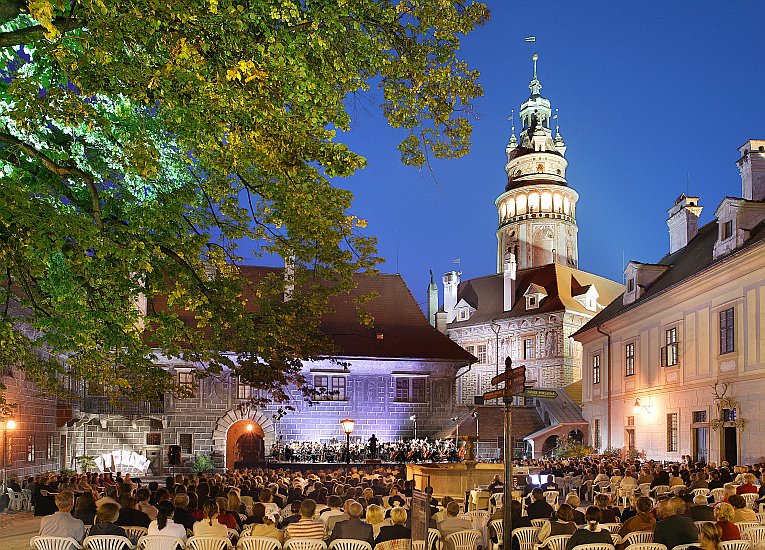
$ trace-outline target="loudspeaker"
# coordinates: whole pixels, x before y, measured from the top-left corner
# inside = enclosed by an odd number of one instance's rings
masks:
[[[169,464],[173,466],[180,465],[182,461],[181,446],[179,445],[170,445],[167,452]]]

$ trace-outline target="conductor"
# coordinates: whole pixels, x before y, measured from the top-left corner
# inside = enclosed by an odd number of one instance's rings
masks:
[[[378,440],[374,433],[368,440],[369,450],[369,457],[373,460],[377,458],[377,446]]]

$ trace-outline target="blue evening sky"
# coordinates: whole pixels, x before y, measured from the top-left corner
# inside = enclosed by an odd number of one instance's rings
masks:
[[[462,55],[480,73],[485,95],[476,101],[472,153],[458,160],[435,162],[431,173],[400,165],[396,146],[403,134],[386,126],[378,108],[379,96],[369,95],[354,104],[353,131],[340,138],[368,159],[368,167],[349,179],[334,182],[353,191],[356,197],[351,212],[369,221],[366,234],[378,236],[383,273],[401,273],[420,304],[425,304],[429,268],[433,270],[442,293],[441,274],[456,267],[451,261],[461,257],[462,280],[495,272],[497,214],[493,203],[506,184],[504,151],[510,132],[509,113],[529,96],[533,52],[539,52],[538,71],[543,93],[560,112],[561,132],[568,146],[568,182],[580,195],[578,210],[580,268],[621,282],[624,260],[656,261],[668,251],[667,212],[678,195],[687,191],[701,197],[702,223],[710,221],[723,196],[741,195],[737,148],[750,138],[765,138],[765,68],[763,42],[765,2],[734,2],[581,2],[488,0],[492,20],[463,40]],[[537,36],[535,45],[523,42],[527,35]]]

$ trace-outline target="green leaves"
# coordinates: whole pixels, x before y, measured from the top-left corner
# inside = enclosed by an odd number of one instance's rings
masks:
[[[366,162],[337,139],[336,129],[349,130],[354,124],[344,104],[347,96],[377,86],[383,89],[382,111],[391,125],[405,131],[399,148],[404,163],[421,167],[430,158],[458,157],[469,151],[471,101],[482,93],[477,77],[457,56],[461,37],[486,20],[489,11],[479,3],[437,0],[390,2],[375,0],[162,0],[82,0],[68,4],[37,0],[0,27],[0,56],[6,78],[0,86],[0,226],[0,322],[4,323],[0,355],[27,369],[46,390],[63,391],[61,358],[77,378],[97,382],[107,393],[137,397],[156,395],[158,384],[170,384],[170,376],[156,365],[155,351],[216,371],[224,367],[237,369],[247,382],[285,398],[280,385],[300,380],[300,361],[333,352],[319,329],[330,296],[352,289],[354,272],[375,269],[374,239],[358,234],[364,224],[349,214],[352,194],[333,186],[328,178],[349,177]],[[285,280],[278,274],[254,280],[235,266],[249,253],[294,258],[295,282],[290,301],[284,302]],[[43,344],[51,353],[47,362],[37,353]]]

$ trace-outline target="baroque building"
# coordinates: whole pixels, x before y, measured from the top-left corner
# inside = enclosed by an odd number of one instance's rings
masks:
[[[456,378],[456,404],[466,410],[484,404],[482,394],[494,388],[489,381],[504,369],[505,359],[510,357],[515,366],[525,365],[528,386],[559,390],[557,398],[546,400],[516,397],[519,418],[537,415],[544,427],[531,433],[521,433],[516,452],[538,457],[554,448],[558,440],[572,433],[582,436],[587,427],[579,412],[576,384],[581,378],[582,358],[580,345],[569,338],[622,292],[622,285],[579,269],[576,212],[579,195],[566,181],[566,146],[557,124],[553,130],[550,124],[558,118],[553,116],[550,101],[542,95],[537,70],[538,55],[534,54],[530,96],[520,107],[521,135],[516,138],[514,125],[507,145],[506,184],[495,202],[498,214],[497,237],[497,273],[462,281],[460,272],[450,271],[443,276],[443,309],[431,315],[431,322],[478,359],[477,364],[461,369]],[[429,289],[429,311],[436,312],[438,297],[435,285],[432,280]],[[529,429],[536,424],[529,417]]]
[[[742,183],[741,197],[725,197],[718,207],[713,220],[699,228],[700,198],[680,195],[668,212],[669,252],[656,263],[630,262],[625,270],[626,291],[573,336],[582,343],[585,365],[583,376],[583,413],[589,424],[592,444],[600,449],[612,447],[658,459],[678,461],[684,454],[706,462],[753,463],[765,461],[765,449],[758,438],[765,428],[765,407],[762,397],[765,386],[765,140],[749,140],[739,148],[741,156],[738,162]]]
[[[429,324],[400,275],[356,275],[356,293],[378,295],[365,304],[365,310],[374,320],[373,328],[360,324],[353,296],[343,295],[332,299],[333,312],[325,318],[321,327],[340,351],[334,356],[305,363],[302,373],[316,388],[325,388],[332,393],[308,403],[297,387],[286,388],[294,410],[286,411],[283,403],[271,403],[259,408],[251,404],[257,390],[240,382],[232,372],[226,370],[219,376],[197,379],[195,371],[203,367],[168,358],[159,361],[193,392],[193,397],[179,398],[168,393],[160,403],[114,403],[104,396],[83,393],[73,405],[64,433],[67,444],[61,448],[62,462],[72,466],[83,452],[96,457],[98,468],[115,470],[145,467],[158,476],[171,471],[166,452],[170,445],[180,445],[183,463],[178,470],[190,469],[196,453],[210,454],[216,466],[232,468],[239,464],[262,463],[273,445],[297,441],[328,442],[345,439],[339,422],[347,417],[355,421],[352,441],[365,443],[373,433],[382,442],[414,437],[433,436],[455,414],[454,389],[456,372],[476,359]],[[254,283],[269,273],[283,274],[281,269],[242,265],[241,272]]]

